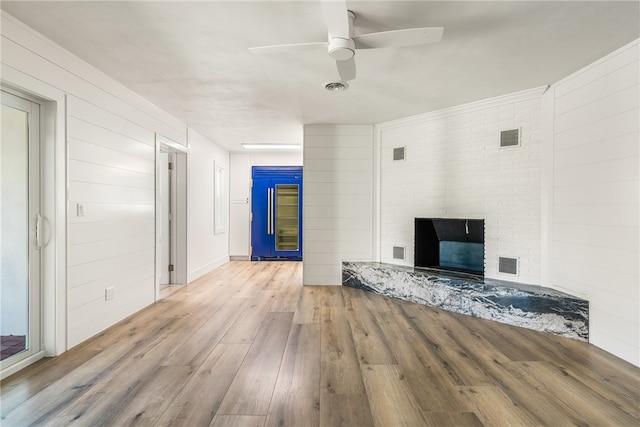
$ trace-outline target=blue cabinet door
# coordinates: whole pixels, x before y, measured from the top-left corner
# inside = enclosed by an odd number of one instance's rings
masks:
[[[252,192],[252,222],[251,227],[252,253],[252,260],[279,259],[302,260],[302,167],[253,167],[252,172],[253,181]]]
[[[273,256],[274,236],[270,231],[271,211],[271,194],[272,180],[268,178],[258,179],[254,178],[252,190],[252,211],[251,234],[252,248],[251,255],[253,260]]]

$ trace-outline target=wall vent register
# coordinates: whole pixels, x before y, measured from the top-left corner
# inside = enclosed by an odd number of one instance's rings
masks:
[[[518,274],[518,262],[517,258],[499,257],[499,272],[504,273],[516,275]]]
[[[393,246],[393,259],[402,260],[406,259],[405,258],[405,248],[403,247],[397,246]]]
[[[393,160],[396,161],[401,160],[405,160],[406,148],[407,147],[397,147],[393,149]]]
[[[500,147],[505,147],[520,146],[520,129],[514,129],[512,130],[506,130],[501,132],[500,137]]]

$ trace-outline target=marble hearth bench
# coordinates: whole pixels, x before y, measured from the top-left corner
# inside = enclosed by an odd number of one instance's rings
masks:
[[[342,262],[342,285],[423,304],[445,310],[553,334],[582,341],[588,341],[588,301],[548,288],[486,278],[480,276],[432,268],[415,268],[389,264],[369,262]]]

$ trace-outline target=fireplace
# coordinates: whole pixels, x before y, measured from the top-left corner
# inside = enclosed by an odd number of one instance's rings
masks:
[[[415,218],[415,228],[414,267],[429,267],[453,270],[484,275],[484,219],[466,219],[426,218]]]

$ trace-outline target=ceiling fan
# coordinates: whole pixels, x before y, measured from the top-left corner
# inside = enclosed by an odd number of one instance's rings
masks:
[[[282,53],[292,53],[310,50],[320,47],[327,47],[329,56],[336,61],[337,69],[341,80],[346,82],[356,78],[356,66],[354,57],[356,50],[411,46],[437,42],[441,40],[444,29],[440,27],[427,27],[403,29],[358,35],[354,35],[353,23],[356,15],[351,11],[347,9],[346,0],[322,1],[323,13],[328,29],[328,42],[318,42],[267,46],[248,48],[251,52],[259,54]]]

